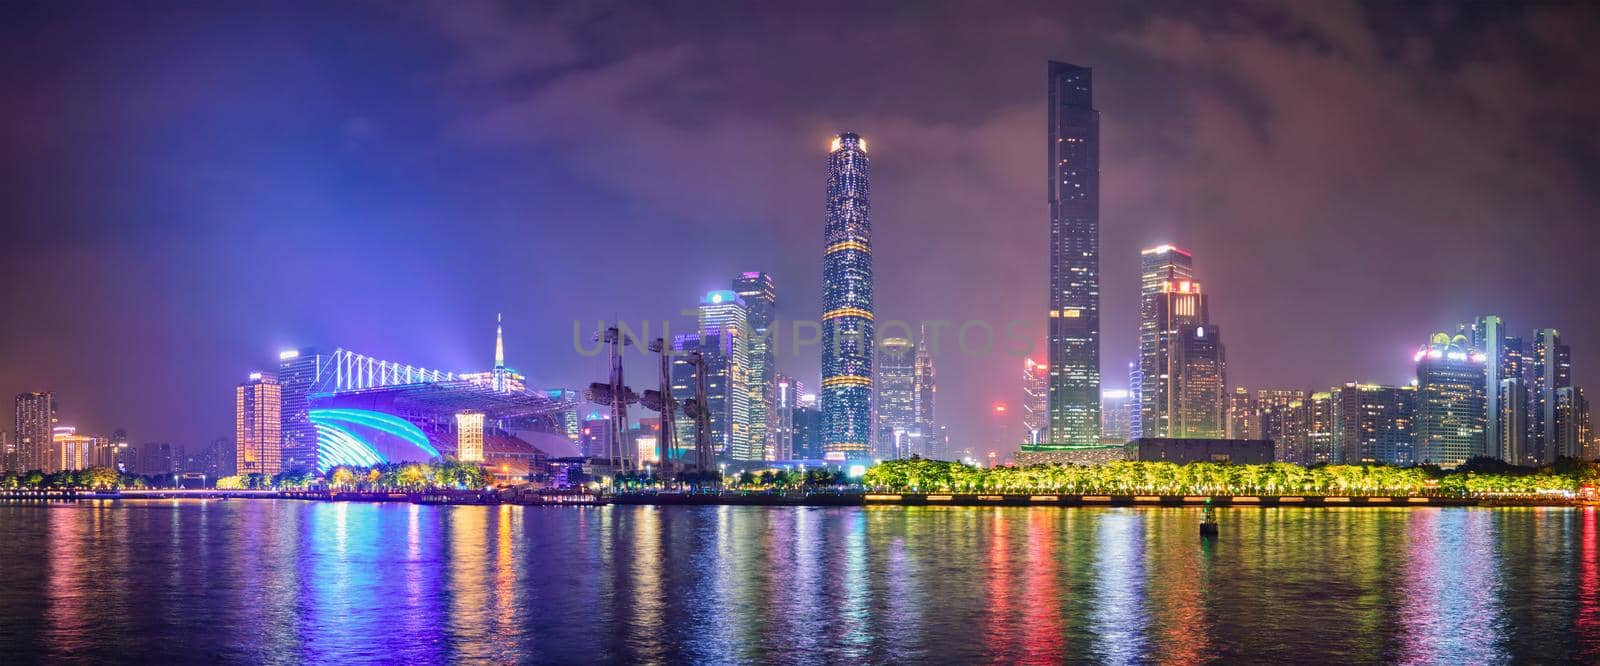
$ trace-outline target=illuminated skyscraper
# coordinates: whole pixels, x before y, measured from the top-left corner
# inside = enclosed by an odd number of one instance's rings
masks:
[[[236,420],[235,437],[237,473],[243,475],[256,474],[270,476],[281,472],[281,450],[283,444],[281,434],[281,388],[275,378],[253,372],[247,381],[236,387]]]
[[[286,469],[301,467],[314,470],[318,468],[318,449],[317,430],[309,419],[309,396],[323,380],[322,371],[330,366],[328,357],[313,348],[280,351],[277,379],[281,398],[280,430],[282,439],[282,455],[280,466]]]
[[[1336,432],[1337,424],[1336,405],[1334,399],[1335,391],[1320,391],[1311,393],[1308,399],[1307,415],[1309,419],[1306,437],[1309,461],[1331,462],[1342,459],[1342,453],[1337,443]],[[1408,439],[1405,451],[1408,461],[1414,446]],[[1406,426],[1409,438],[1409,421]],[[1407,405],[1414,404],[1414,400]]]
[[[1129,439],[1135,439],[1142,437],[1142,415],[1141,376],[1140,364],[1137,360],[1128,364],[1128,396],[1130,413],[1129,420]]]
[[[14,404],[15,469],[19,471],[36,470],[55,471],[50,469],[50,462],[54,427],[56,422],[56,407],[53,392],[31,392],[17,395]]]
[[[1529,362],[1531,373],[1529,416],[1529,446],[1532,463],[1541,465],[1553,463],[1559,454],[1561,431],[1557,407],[1557,391],[1571,385],[1571,366],[1570,347],[1562,343],[1559,330],[1547,328],[1535,331]]]
[[[1122,389],[1108,389],[1102,391],[1101,411],[1102,415],[1102,439],[1112,442],[1125,442],[1131,439],[1131,420],[1134,410],[1130,392]]]
[[[1236,387],[1229,399],[1227,435],[1231,439],[1262,439],[1257,413],[1257,405],[1246,387]],[[1276,460],[1280,462],[1294,462],[1285,458],[1282,451],[1276,453]]]
[[[824,454],[822,440],[822,421],[817,395],[800,392],[793,415],[795,458],[813,460],[822,458]]]
[[[1339,452],[1339,462],[1352,465],[1379,464],[1403,466],[1415,463],[1415,435],[1413,426],[1417,387],[1348,383],[1334,391],[1333,406],[1333,427],[1335,447]]]
[[[733,279],[732,288],[747,307],[747,330],[749,334],[749,356],[750,424],[752,441],[763,450],[761,458],[772,459],[776,449],[775,381],[776,369],[776,351],[773,346],[771,326],[774,322],[776,299],[772,278],[764,272],[746,272]]]
[[[1581,387],[1567,386],[1556,390],[1555,395],[1557,432],[1556,456],[1584,460],[1593,460],[1595,455],[1589,404]]]
[[[823,442],[828,457],[835,460],[868,458],[872,439],[874,318],[872,287],[870,175],[866,141],[855,133],[842,133],[833,140],[828,159],[821,350]]]
[[[875,456],[885,459],[903,458],[919,452],[910,450],[908,443],[911,433],[917,430],[915,403],[915,346],[909,339],[896,337],[882,339],[879,345],[878,361],[875,367],[877,387],[876,397],[878,437]]]
[[[783,375],[776,375],[774,382],[775,391],[774,398],[774,449],[772,457],[775,460],[792,460],[804,457],[796,454],[798,449],[795,439],[795,411],[798,407],[798,401],[804,388],[800,382]]]
[[[1474,455],[1499,458],[1503,460],[1514,460],[1507,453],[1515,447],[1515,442],[1505,442],[1501,421],[1505,416],[1502,405],[1501,384],[1509,368],[1518,365],[1515,359],[1510,359],[1507,347],[1508,340],[1501,317],[1490,315],[1477,318],[1470,326],[1463,326],[1469,333],[1470,347],[1481,351],[1486,357],[1486,374],[1485,385],[1486,407],[1485,438],[1484,449]]]
[[[1031,358],[1025,358],[1022,379],[1023,397],[1021,418],[1023,425],[1024,445],[1036,446],[1046,443],[1048,420],[1048,404],[1050,377],[1047,365],[1037,363]]]
[[[1432,336],[1429,343],[1420,348],[1414,357],[1418,382],[1414,424],[1418,463],[1433,464],[1448,468],[1458,466],[1483,448],[1485,413],[1485,357],[1481,352],[1471,349],[1469,339],[1463,335],[1452,336],[1441,332]]]
[[[77,433],[73,426],[55,426],[52,430],[52,447],[50,464],[44,469],[51,471],[72,471],[85,469],[93,464],[94,450],[98,442],[105,439]]]
[[[1048,329],[1049,411],[1047,444],[1059,446],[1097,445],[1101,434],[1100,411],[1099,148],[1099,113],[1093,106],[1091,68],[1052,61],[1048,65],[1047,191],[1050,214],[1050,284]]]
[[[482,462],[484,458],[484,428],[485,414],[480,411],[467,410],[455,413],[456,437],[456,458],[463,462]]]
[[[1257,438],[1274,441],[1275,460],[1303,464],[1317,462],[1309,449],[1309,438],[1310,414],[1305,391],[1294,389],[1263,389],[1258,391],[1255,397]]]
[[[1141,251],[1140,366],[1139,370],[1140,432],[1142,437],[1222,438],[1227,431],[1226,359],[1219,328],[1209,323],[1207,299],[1192,270],[1192,254],[1169,244]]]
[[[748,382],[750,373],[748,312],[742,299],[731,290],[710,291],[701,299],[698,310],[698,333],[673,336],[672,348],[679,353],[672,359],[671,388],[674,399],[681,404],[695,397],[697,378],[688,353],[701,352],[706,375],[706,406],[710,415],[710,438],[713,450],[718,456],[740,461],[762,460],[766,454],[765,447],[751,438],[750,407],[753,395]],[[677,445],[681,454],[691,450],[695,441],[694,419],[675,419]]]
[[[931,435],[937,429],[936,414],[936,377],[935,366],[929,342],[927,338],[927,326],[923,325],[916,348],[915,363],[915,382],[914,397],[917,428],[925,434],[924,443],[927,450],[926,457],[938,459],[945,453]]]

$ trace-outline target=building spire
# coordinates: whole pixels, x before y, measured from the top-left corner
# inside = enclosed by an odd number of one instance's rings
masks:
[[[495,361],[494,368],[499,369],[505,367],[503,342],[502,314],[497,313],[497,326],[495,352]]]

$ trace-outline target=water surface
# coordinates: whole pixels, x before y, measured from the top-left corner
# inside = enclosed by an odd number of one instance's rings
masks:
[[[1342,662],[1466,663],[1600,661],[1600,526],[1594,509],[1354,508],[1222,509],[1223,535],[1210,545],[1199,541],[1194,508],[786,507],[455,507],[262,500],[177,500],[38,505],[0,504],[0,662],[183,661],[278,663],[353,661],[914,663],[1029,662],[1059,663]]]

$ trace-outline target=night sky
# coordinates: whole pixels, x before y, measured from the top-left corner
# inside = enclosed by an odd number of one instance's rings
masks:
[[[1576,383],[1600,393],[1600,311],[1591,292],[1600,245],[1600,12],[1591,7],[1416,6],[1303,3],[1179,4],[1048,2],[1033,6],[984,3],[673,3],[540,5],[459,3],[7,3],[0,10],[0,313],[0,411],[9,430],[12,393],[55,390],[63,423],[102,434],[123,425],[134,440],[194,444],[231,433],[233,386],[290,346],[332,346],[453,371],[491,365],[495,313],[505,312],[508,360],[538,386],[584,386],[603,377],[605,361],[573,352],[573,319],[662,320],[748,269],[774,275],[781,319],[815,318],[820,305],[826,147],[834,132],[857,130],[871,145],[878,320],[1030,320],[1043,359],[1047,263],[1045,75],[1048,58],[1093,67],[1102,125],[1102,362],[1106,388],[1122,388],[1136,348],[1138,248],[1168,242],[1190,247],[1227,347],[1231,385],[1317,388],[1352,380],[1404,383],[1414,374],[1410,354],[1434,331],[1492,312],[1525,337],[1534,327],[1559,327],[1573,347]],[[993,401],[1020,401],[1020,357],[966,358],[948,346],[939,353],[940,410],[962,448],[983,431]],[[817,387],[818,351],[779,358],[780,370]],[[630,357],[634,387],[650,385],[651,361]]]

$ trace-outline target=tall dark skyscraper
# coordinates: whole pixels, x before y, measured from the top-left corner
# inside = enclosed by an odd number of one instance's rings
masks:
[[[777,459],[777,444],[776,369],[775,350],[772,343],[771,328],[775,315],[776,298],[772,278],[764,272],[746,272],[733,279],[732,288],[746,305],[749,331],[749,363],[747,386],[750,396],[750,440],[765,459]]]
[[[1048,445],[1096,445],[1100,439],[1099,278],[1099,112],[1092,107],[1092,69],[1053,61],[1048,64],[1048,197],[1050,213],[1050,280],[1048,340]]]
[[[1561,427],[1557,406],[1557,391],[1571,385],[1571,356],[1570,347],[1562,343],[1559,330],[1548,328],[1534,331],[1531,359],[1531,377],[1529,411],[1529,435],[1528,442],[1533,462],[1541,465],[1554,463],[1560,452]]]
[[[821,395],[824,452],[831,459],[860,459],[870,456],[872,436],[874,322],[873,317],[869,168],[866,142],[858,134],[846,132],[833,139],[828,159],[828,164],[822,322]]]

